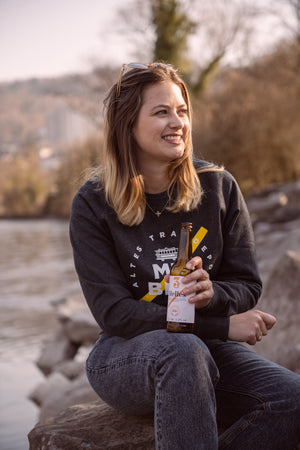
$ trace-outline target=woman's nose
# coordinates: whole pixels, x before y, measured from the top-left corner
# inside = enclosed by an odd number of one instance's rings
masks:
[[[170,121],[170,126],[173,128],[182,128],[183,126],[183,121],[177,113],[173,113],[171,116]]]

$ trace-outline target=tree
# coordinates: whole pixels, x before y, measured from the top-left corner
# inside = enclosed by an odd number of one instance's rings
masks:
[[[249,33],[249,29],[243,26],[245,18],[252,14],[252,7],[237,0],[219,0],[198,2],[194,0],[134,0],[130,8],[122,8],[119,12],[121,26],[119,32],[126,35],[128,41],[134,36],[136,48],[136,55],[140,56],[141,42],[143,42],[143,59],[158,60],[172,64],[179,69],[189,86],[191,91],[196,94],[203,92],[218,69],[222,60],[237,38],[243,33]],[[191,54],[191,42],[192,38],[194,42],[194,59]]]
[[[273,15],[278,17],[280,21],[292,36],[292,40],[300,44],[300,0],[274,0],[271,7],[266,9],[266,13]],[[282,7],[286,7],[285,6],[289,8],[291,13],[287,18],[287,14],[282,14]]]
[[[186,75],[190,74],[190,61],[188,57],[188,37],[195,32],[197,28],[197,22],[190,19],[183,9],[180,0],[151,0],[151,20],[155,33],[155,38],[153,54],[153,60],[166,61],[172,64],[176,67],[180,67],[182,73]]]

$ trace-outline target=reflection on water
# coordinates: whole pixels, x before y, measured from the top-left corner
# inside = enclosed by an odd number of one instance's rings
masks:
[[[1,404],[0,417],[0,449],[11,450],[28,450],[27,434],[33,427],[37,419],[38,410],[33,403],[28,400],[27,396],[44,377],[35,366],[43,341],[58,325],[54,317],[50,302],[71,292],[79,287],[73,265],[72,254],[68,236],[68,224],[64,221],[47,220],[27,221],[14,221],[2,220],[0,224],[0,249],[1,253],[0,266],[0,389]]]
[[[0,272],[0,305],[23,307],[36,306],[43,308],[49,306],[49,300],[69,292],[71,286],[77,286],[77,281],[74,271],[70,245],[68,237],[68,225],[66,221],[44,220],[46,221],[0,221],[0,247],[1,251]]]

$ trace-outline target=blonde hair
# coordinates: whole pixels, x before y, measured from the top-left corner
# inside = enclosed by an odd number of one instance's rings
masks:
[[[113,85],[104,101],[105,123],[105,141],[103,159],[103,163],[98,173],[105,192],[107,202],[115,211],[120,222],[126,225],[131,226],[140,224],[144,217],[146,205],[145,193],[143,176],[138,171],[135,154],[137,149],[137,145],[132,132],[142,104],[142,98],[144,90],[147,86],[166,81],[171,81],[179,86],[186,104],[190,121],[191,121],[191,104],[186,86],[173,67],[160,63],[153,63],[141,68],[133,68],[121,76],[118,83]],[[200,182],[192,161],[192,147],[191,132],[186,139],[185,151],[182,157],[171,162],[169,168],[169,183],[168,192],[169,198],[174,193],[174,198],[168,210],[175,213],[181,211],[189,211],[195,208],[201,200],[202,192]]]

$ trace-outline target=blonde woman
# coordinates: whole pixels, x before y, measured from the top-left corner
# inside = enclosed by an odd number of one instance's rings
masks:
[[[105,101],[106,132],[105,151],[102,165],[94,176],[80,188],[73,201],[70,225],[70,233],[76,268],[85,298],[102,331],[87,361],[87,375],[92,386],[101,398],[113,407],[130,414],[154,414],[156,450],[242,449],[293,449],[300,439],[300,377],[293,373],[262,358],[241,344],[245,342],[254,345],[269,333],[276,320],[272,315],[254,309],[261,292],[261,283],[256,264],[253,233],[245,203],[235,180],[228,172],[207,162],[193,159],[191,135],[191,108],[186,86],[173,67],[160,63],[123,65],[118,81],[113,85]],[[184,290],[196,308],[194,333],[173,333],[166,331],[166,291],[170,268],[175,260],[181,222],[193,222],[194,254],[188,265],[194,270],[184,279],[195,283]],[[218,425],[227,430],[218,437]]]

